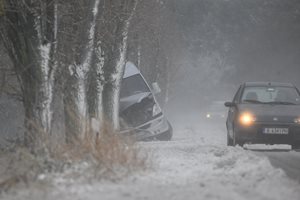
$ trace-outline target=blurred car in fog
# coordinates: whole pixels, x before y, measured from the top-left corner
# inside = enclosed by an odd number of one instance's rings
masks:
[[[229,107],[228,117],[226,122],[227,130],[227,146],[243,145],[244,143],[261,144],[288,144],[292,146],[292,149],[300,149],[300,94],[298,89],[294,85],[287,83],[261,82],[249,82],[241,85],[236,94],[232,102],[226,102],[224,106]]]
[[[225,101],[214,101],[209,105],[208,106],[206,110],[205,115],[206,116],[204,116],[206,120],[215,121],[220,121],[225,120],[227,110],[224,106]]]
[[[172,127],[168,120],[167,120],[154,95],[155,93],[159,93],[160,89],[157,83],[153,83],[151,89],[145,79],[137,68],[133,63],[129,62],[126,65],[121,87],[120,96],[120,110],[121,132],[122,134],[134,136],[133,137],[138,140],[150,140],[154,139],[161,140],[171,140],[173,132]]]

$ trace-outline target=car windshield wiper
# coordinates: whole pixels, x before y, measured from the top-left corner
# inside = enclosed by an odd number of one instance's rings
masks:
[[[258,104],[263,104],[263,102],[256,100],[246,99],[242,101],[245,102]]]
[[[271,102],[266,102],[266,104],[272,104],[285,105],[297,105],[297,104],[292,102],[278,101],[273,101]]]

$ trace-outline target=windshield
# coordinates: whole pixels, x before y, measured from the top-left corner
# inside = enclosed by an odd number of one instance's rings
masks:
[[[138,74],[131,76],[123,79],[121,89],[120,97],[122,98],[134,95],[140,93],[146,92],[150,92],[149,88],[142,77]]]
[[[241,100],[242,103],[272,103],[298,105],[300,104],[300,97],[298,92],[295,88],[291,87],[266,87],[260,86],[262,87],[246,87],[244,90]]]

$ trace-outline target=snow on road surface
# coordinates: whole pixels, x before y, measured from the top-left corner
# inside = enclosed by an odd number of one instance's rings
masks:
[[[115,182],[103,181],[90,183],[74,182],[61,182],[56,184],[56,187],[40,192],[35,191],[30,192],[26,191],[21,192],[17,195],[7,197],[7,199],[55,199],[74,200],[89,199],[94,200],[99,199],[103,200],[132,199],[175,199],[204,199],[208,200],[215,199],[241,200],[252,199],[258,200],[263,199],[269,200],[296,199],[300,199],[300,185],[296,182],[288,178],[282,170],[274,168],[266,157],[257,155],[253,152],[238,147],[234,148],[225,146],[225,140],[226,136],[223,127],[196,125],[191,123],[186,117],[186,121],[179,123],[175,127],[174,140],[170,142],[143,142],[139,144],[152,155],[152,161],[153,167],[146,171],[127,178],[119,182]]]

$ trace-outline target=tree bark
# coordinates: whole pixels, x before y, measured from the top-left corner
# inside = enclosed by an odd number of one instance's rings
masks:
[[[104,122],[109,122],[114,129],[117,130],[119,129],[119,107],[120,89],[125,67],[126,61],[128,37],[128,33],[131,19],[134,13],[137,4],[137,0],[127,0],[127,1],[112,3],[110,4],[111,8],[106,10],[114,9],[116,7],[120,9],[117,13],[127,13],[124,15],[117,16],[117,20],[113,21],[113,24],[107,25],[111,28],[109,31],[113,37],[109,40],[105,41],[104,48],[105,57],[104,66],[104,76],[105,80],[103,91],[103,112]],[[107,14],[106,17],[114,17]],[[105,20],[109,22],[109,19]]]
[[[23,100],[25,111],[25,126],[26,130],[25,137],[25,143],[30,146],[35,145],[40,134],[44,133],[48,134],[51,130],[52,112],[51,106],[53,98],[53,92],[54,78],[57,66],[55,60],[55,36],[54,25],[56,1],[52,1],[48,0],[43,2],[37,1],[33,1],[26,4],[22,1],[14,0],[5,0],[5,17],[1,35],[20,80],[23,94]]]
[[[85,135],[88,127],[88,101],[87,97],[88,91],[88,75],[92,61],[95,45],[95,41],[96,21],[99,11],[100,0],[87,1],[79,1],[82,6],[78,5],[82,12],[77,12],[77,9],[74,10],[73,15],[79,15],[79,21],[75,21],[72,31],[77,32],[77,38],[76,36],[74,55],[66,72],[69,81],[66,84],[65,94],[64,98],[65,116],[66,138],[68,143],[72,143],[81,138]],[[73,47],[74,43],[69,46]]]
[[[72,143],[86,133],[89,119],[94,118],[103,121],[108,120],[115,129],[119,129],[119,92],[126,62],[127,41],[130,22],[138,0],[81,0],[69,2],[53,0],[33,0],[29,1],[5,0],[5,23],[1,24],[2,28],[1,36],[4,41],[19,78],[22,91],[25,111],[25,125],[26,129],[25,138],[26,143],[31,146],[40,139],[40,133],[51,133],[53,108],[53,96],[58,90],[56,80],[63,80],[63,95],[65,127],[67,142]],[[62,73],[64,77],[58,77],[58,71]]]
[[[102,96],[104,80],[103,66],[104,64],[104,56],[100,42],[98,42],[95,47],[92,61],[91,68],[89,75],[89,85],[88,83],[89,88],[88,93],[89,115],[90,119],[94,119],[98,121],[99,126],[98,128],[97,126],[95,131],[99,132],[100,130],[100,125],[103,120],[103,114],[102,116],[103,111]]]

